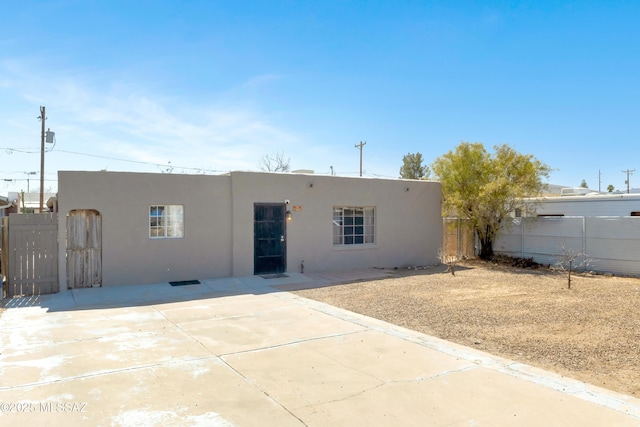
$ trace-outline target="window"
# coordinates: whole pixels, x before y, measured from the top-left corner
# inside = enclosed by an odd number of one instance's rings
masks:
[[[149,238],[184,238],[184,209],[182,205],[151,205],[149,209]]]
[[[375,208],[371,207],[334,207],[333,212],[333,245],[350,245],[375,244]]]

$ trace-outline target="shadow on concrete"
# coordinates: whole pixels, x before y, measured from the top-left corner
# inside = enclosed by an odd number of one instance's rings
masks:
[[[254,295],[310,289],[412,276],[428,276],[450,274],[446,265],[390,269],[376,268],[349,271],[314,273],[289,273],[278,275],[259,275],[235,278],[197,279],[188,279],[180,286],[173,286],[168,282],[149,284],[125,285],[94,288],[81,288],[64,291],[54,294],[17,297],[2,300],[0,306],[5,309],[39,307],[49,312],[115,308],[162,304],[185,301],[227,297],[250,294]],[[472,265],[456,265],[455,270],[456,274],[476,267]],[[526,272],[522,273],[541,274],[536,271]],[[518,269],[511,269],[510,272],[519,273]],[[194,284],[187,284],[193,280]]]
[[[315,281],[311,283],[302,283],[284,284],[273,286],[282,291],[296,291],[323,287],[328,286],[347,285],[353,283],[358,283],[368,281],[373,281],[416,276],[426,276],[450,274],[447,265],[442,265],[406,268],[382,269],[378,269],[383,275],[363,277],[364,278],[351,278],[347,276],[341,277],[337,276],[325,283],[321,283],[321,281]],[[473,269],[474,267],[456,266],[455,272]]]
[[[428,270],[395,270],[371,268],[372,269],[325,273],[288,273],[284,275],[262,276],[252,276],[236,278],[200,279],[198,284],[186,284],[179,286],[173,286],[168,282],[159,283],[72,289],[53,294],[17,297],[2,300],[0,307],[7,309],[40,308],[49,312],[101,309],[164,304],[185,301],[227,297],[251,294],[256,295],[347,284],[375,280],[381,280],[400,276],[399,271],[405,276],[409,271],[426,275]],[[442,270],[434,266],[431,274],[436,274]]]

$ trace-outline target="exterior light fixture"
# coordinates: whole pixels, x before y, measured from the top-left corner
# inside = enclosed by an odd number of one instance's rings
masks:
[[[289,199],[285,199],[285,210],[286,208],[285,215],[286,221],[290,221],[292,220],[292,216],[291,212],[289,208],[290,201]]]

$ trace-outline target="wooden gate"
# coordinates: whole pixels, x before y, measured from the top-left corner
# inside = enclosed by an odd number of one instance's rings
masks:
[[[447,217],[443,219],[443,255],[454,256],[458,259],[475,257],[475,234],[468,220],[455,217]]]
[[[48,213],[46,214],[11,214],[8,218],[3,218],[2,227],[2,273],[5,279],[4,297],[11,297],[21,295],[38,295],[58,292],[58,260],[57,213]]]
[[[66,250],[67,272],[67,285],[68,289],[87,287],[98,287],[102,285],[101,254],[101,217],[99,212],[94,210],[72,210],[67,216],[66,220],[67,230],[67,246]]]

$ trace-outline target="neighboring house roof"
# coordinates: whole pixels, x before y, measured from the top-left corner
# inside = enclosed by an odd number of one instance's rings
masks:
[[[24,203],[24,207],[28,209],[39,209],[40,203],[40,193],[25,193],[11,192],[8,194],[10,199],[16,200],[20,200],[20,207],[23,207],[23,201]],[[47,203],[47,200],[58,195],[55,193],[44,193],[43,203],[46,207]],[[22,197],[24,198],[22,201]]]
[[[535,215],[540,216],[637,216],[636,212],[640,212],[640,194],[617,194],[605,193],[593,195],[589,194],[581,195],[560,196],[533,198],[523,199],[525,203],[535,206]]]
[[[0,211],[3,211],[12,207],[17,206],[17,201],[8,197],[2,196],[0,196]]]
[[[553,184],[546,184],[546,186],[542,193],[545,196],[560,195],[562,190],[563,189],[568,187],[568,186]]]
[[[57,212],[58,210],[58,203],[57,196],[53,196],[55,197],[50,197],[46,199],[45,204],[51,213],[52,212]]]
[[[9,203],[8,198],[1,196],[0,197],[0,211],[8,208],[12,206],[13,205]]]

